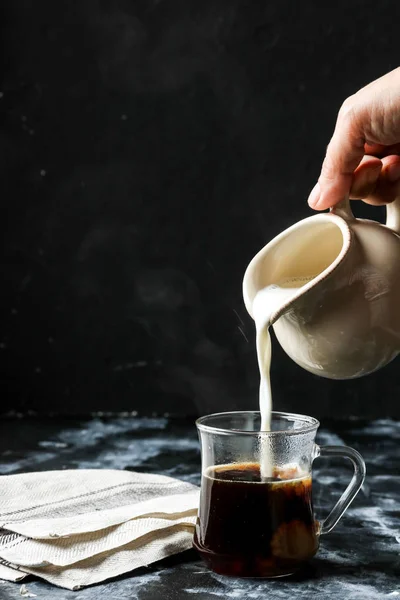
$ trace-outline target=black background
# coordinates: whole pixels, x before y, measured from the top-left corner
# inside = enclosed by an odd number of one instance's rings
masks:
[[[29,1],[2,0],[1,159],[1,322],[0,326],[1,410],[82,413],[93,411],[169,412],[189,415],[232,408],[256,408],[258,380],[253,325],[242,304],[241,283],[245,267],[257,250],[285,227],[310,214],[305,201],[318,173],[340,104],[352,92],[400,64],[397,2],[363,0],[330,2],[181,0]],[[301,371],[274,342],[272,372],[275,407],[320,415],[400,416],[398,360],[377,374],[352,382],[331,382]],[[374,208],[373,215],[381,220],[382,212]]]

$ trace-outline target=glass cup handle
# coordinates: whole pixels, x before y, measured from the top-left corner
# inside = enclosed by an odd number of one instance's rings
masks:
[[[353,476],[346,489],[329,514],[320,524],[320,534],[327,534],[333,529],[357,494],[361,487],[365,478],[366,470],[366,465],[361,455],[355,450],[346,446],[321,446],[315,445],[313,459],[326,456],[345,457],[350,459],[354,468]]]

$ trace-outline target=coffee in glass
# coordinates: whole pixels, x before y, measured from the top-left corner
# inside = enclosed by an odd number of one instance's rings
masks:
[[[278,577],[296,572],[318,551],[320,533],[330,532],[360,488],[365,474],[365,463],[356,451],[346,447],[318,447],[314,441],[319,422],[311,417],[283,413],[273,413],[271,432],[259,432],[260,414],[251,412],[213,414],[197,421],[202,447],[203,466],[199,512],[194,539],[194,546],[211,569],[220,574],[243,577]],[[318,455],[339,455],[351,458],[355,471],[352,481],[328,517],[321,524],[315,519],[312,502],[312,486],[311,463]],[[264,477],[260,465],[260,452],[265,452],[273,462],[272,477]]]

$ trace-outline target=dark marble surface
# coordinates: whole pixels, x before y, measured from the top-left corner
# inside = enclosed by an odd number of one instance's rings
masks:
[[[132,600],[151,600],[161,598],[165,600],[200,600],[220,598],[257,600],[263,598],[330,598],[362,600],[400,597],[400,423],[386,419],[368,423],[360,421],[325,422],[318,437],[319,444],[349,444],[362,453],[367,463],[367,478],[363,489],[333,532],[322,539],[320,552],[300,577],[272,581],[230,579],[210,573],[193,552],[188,552],[106,583],[76,592],[59,589],[32,578],[25,580],[28,590],[40,599],[65,600],[75,598],[82,600],[105,598],[109,600],[128,598]],[[199,447],[194,426],[191,422],[154,418],[121,417],[108,419],[97,417],[89,420],[31,419],[4,420],[0,425],[0,473],[6,474],[61,468],[117,468],[160,473],[199,483],[200,460]],[[344,488],[351,474],[347,464],[318,458],[314,470],[314,498],[317,515],[321,517],[333,504]],[[20,584],[0,581],[0,600],[20,598]]]

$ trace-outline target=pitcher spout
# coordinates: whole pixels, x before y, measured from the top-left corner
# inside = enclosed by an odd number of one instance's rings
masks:
[[[243,282],[243,295],[246,308],[250,315],[254,318],[254,309],[253,304],[256,297],[265,289],[270,307],[270,316],[269,325],[273,324],[284,312],[288,311],[296,300],[315,286],[322,279],[326,277],[339,265],[345,254],[349,251],[352,234],[350,228],[341,216],[329,214],[320,214],[305,219],[289,228],[275,238],[260,251],[253,259],[246,270]]]

